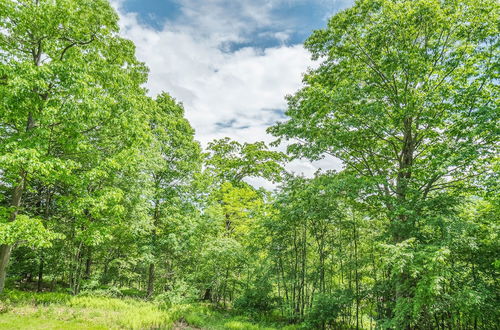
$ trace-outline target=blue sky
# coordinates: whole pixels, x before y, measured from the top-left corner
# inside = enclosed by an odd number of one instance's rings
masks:
[[[274,47],[282,45],[284,41],[272,37],[272,34],[281,32],[286,33],[288,37],[285,43],[289,45],[302,43],[313,30],[324,27],[327,19],[331,14],[349,5],[351,1],[327,0],[315,0],[289,1],[264,1],[264,3],[270,4],[269,13],[273,20],[269,24],[251,25],[256,22],[249,16],[242,15],[242,19],[248,19],[248,31],[242,31],[246,38],[245,42],[231,44],[229,50],[234,51],[242,47],[258,47],[263,48]],[[186,2],[179,0],[126,0],[122,2],[122,11],[130,13],[137,13],[139,22],[157,30],[162,30],[165,24],[173,24],[182,19]],[[230,1],[211,1],[223,7],[227,15],[236,16],[241,12],[241,8],[247,1],[234,0]],[[211,2],[210,0],[201,0],[193,2],[195,3]],[[263,2],[256,1],[259,7]]]
[[[328,19],[336,12],[351,5],[353,0],[111,0],[120,15],[121,33],[136,44],[138,58],[146,63],[150,69],[150,76],[147,86],[152,97],[162,91],[166,91],[184,104],[186,115],[195,129],[197,138],[204,146],[211,140],[227,136],[241,142],[272,141],[273,137],[266,134],[266,128],[278,121],[283,120],[283,111],[286,107],[285,96],[293,93],[301,87],[302,75],[308,68],[315,66],[302,44],[313,30],[325,27]],[[340,162],[328,159],[315,163],[299,160],[290,165],[290,170],[308,175],[320,168],[327,169],[340,167]]]

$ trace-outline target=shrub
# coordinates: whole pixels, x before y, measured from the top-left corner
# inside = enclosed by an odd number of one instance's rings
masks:
[[[136,298],[140,298],[144,297],[145,293],[142,291],[137,289],[131,288],[127,288],[123,289],[120,289],[120,292],[122,296],[127,297]]]
[[[94,286],[88,286],[84,288],[83,288],[79,295],[82,296],[104,297],[115,298],[119,298],[123,296],[123,294],[121,290],[120,289],[113,286],[98,286],[100,287]]]
[[[156,296],[155,300],[156,302],[165,304],[169,306],[194,302],[198,296],[198,290],[192,287],[184,281],[180,280],[175,282],[170,290],[160,294]]]
[[[268,313],[275,307],[276,299],[272,297],[272,286],[270,282],[265,278],[261,277],[254,285],[249,287],[245,289],[240,297],[236,299],[234,307],[239,310],[249,312],[252,314]]]
[[[317,329],[324,328],[325,324],[334,325],[337,318],[341,316],[352,303],[354,298],[352,291],[348,290],[338,290],[330,294],[320,294],[316,295],[312,308],[307,315],[305,325],[310,328]]]

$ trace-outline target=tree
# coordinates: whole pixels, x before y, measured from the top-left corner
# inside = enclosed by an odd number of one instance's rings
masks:
[[[377,227],[364,209],[356,201],[361,185],[348,174],[331,172],[317,175],[312,179],[298,178],[290,178],[280,188],[280,192],[274,203],[276,211],[274,215],[263,221],[269,238],[269,254],[275,271],[283,313],[287,312],[289,318],[297,322],[309,319],[308,323],[321,324],[323,329],[328,322],[344,327],[359,326],[361,319],[362,300],[368,300],[364,291],[363,277],[367,274],[369,247],[374,241],[372,236],[378,234]],[[341,304],[327,303],[329,299],[345,301]],[[330,308],[339,309],[334,313],[330,313]]]
[[[429,244],[435,237],[429,238],[421,232],[422,227],[432,219],[443,219],[451,213],[462,188],[471,188],[475,178],[489,170],[487,164],[492,155],[498,152],[497,124],[498,116],[499,8],[498,2],[477,0],[459,1],[420,0],[416,1],[369,0],[356,2],[354,6],[332,17],[326,29],[315,31],[305,43],[314,59],[321,61],[318,68],[310,70],[304,77],[305,87],[288,99],[288,121],[276,125],[269,130],[281,139],[298,139],[287,149],[295,155],[315,159],[330,154],[342,160],[347,171],[354,173],[367,183],[367,193],[363,196],[365,201],[385,213],[389,221],[390,244],[403,246],[416,238],[416,244]],[[405,270],[396,275],[394,293],[398,301],[386,318],[398,320],[393,326],[406,327],[420,319],[404,302],[414,296],[416,283]]]
[[[208,146],[209,151],[206,163],[208,170],[215,179],[218,184],[225,182],[229,182],[237,185],[243,183],[243,179],[251,177],[260,177],[273,182],[279,182],[284,171],[282,165],[287,158],[283,153],[270,150],[263,142],[249,143],[242,144],[236,141],[232,141],[228,137],[210,142]]]
[[[72,185],[72,180],[78,180],[78,171],[87,169],[85,161],[89,159],[96,161],[108,155],[114,155],[142,138],[141,132],[144,128],[144,117],[140,110],[144,97],[144,90],[140,87],[146,80],[146,67],[134,58],[134,44],[118,36],[118,17],[107,1],[59,0],[23,0],[19,1],[1,1],[0,6],[0,93],[2,101],[0,108],[0,181],[9,196],[8,200],[3,201],[2,227],[7,221],[11,227],[21,218],[35,219],[28,212],[29,205],[22,198],[37,182],[47,186],[56,182]],[[3,288],[7,265],[12,247],[11,242],[2,240],[0,250],[0,292]]]
[[[288,120],[269,129],[279,140],[291,140],[287,155],[269,149],[263,142],[242,143],[226,138],[210,142],[204,155],[180,103],[165,92],[152,99],[145,95],[146,68],[134,58],[134,44],[118,37],[117,16],[105,0],[1,0],[0,5],[0,292],[4,286],[7,262],[11,259],[7,279],[23,290],[69,290],[74,294],[147,297],[168,306],[202,299],[273,321],[284,321],[308,328],[461,329],[491,329],[499,323],[499,260],[498,219],[500,215],[498,147],[499,38],[500,4],[492,0],[358,0],[352,7],[334,16],[325,29],[314,32],[305,45],[320,64],[305,75],[303,88],[288,98]],[[285,171],[283,164],[292,157],[320,158],[330,153],[344,162],[343,170],[316,173],[312,178],[297,177]],[[261,178],[280,185],[272,192],[250,185],[248,178]],[[196,312],[200,308],[181,308],[176,311]]]
[[[267,215],[266,201],[268,194],[263,190],[258,190],[243,180],[250,178],[263,178],[272,182],[279,182],[285,173],[282,164],[287,157],[282,153],[271,150],[262,142],[240,144],[242,143],[225,138],[209,143],[206,158],[206,169],[205,173],[211,183],[206,212],[207,216],[213,220],[219,229],[211,242],[207,242],[204,253],[216,254],[216,251],[220,251],[220,258],[215,261],[224,265],[224,272],[214,268],[210,261],[206,260],[211,266],[205,266],[204,277],[207,285],[204,296],[206,300],[218,301],[222,299],[223,303],[226,304],[226,297],[232,299],[235,289],[235,285],[243,275],[243,270],[248,269],[251,263],[251,253],[247,250],[251,246],[252,234],[258,225],[260,219]],[[237,261],[226,262],[227,255],[226,250],[238,251]],[[213,273],[207,273],[210,269]]]
[[[151,116],[150,125],[153,137],[153,146],[151,159],[151,178],[152,184],[151,217],[152,221],[150,246],[152,254],[148,272],[148,282],[147,297],[151,297],[154,289],[156,256],[166,247],[160,243],[166,239],[160,235],[168,220],[173,215],[168,212],[183,212],[175,207],[182,205],[189,210],[189,197],[187,193],[196,173],[201,170],[201,149],[199,143],[194,140],[194,131],[184,116],[183,106],[165,92],[157,97]]]
[[[211,142],[208,146],[209,151],[206,158],[207,173],[213,182],[211,197],[212,201],[221,209],[224,219],[224,226],[228,236],[235,231],[241,233],[242,229],[234,225],[239,223],[241,227],[248,227],[252,212],[259,213],[258,209],[263,209],[265,195],[243,180],[249,178],[263,178],[272,182],[280,182],[285,174],[283,163],[286,157],[283,153],[269,150],[263,142],[241,144],[226,138]]]

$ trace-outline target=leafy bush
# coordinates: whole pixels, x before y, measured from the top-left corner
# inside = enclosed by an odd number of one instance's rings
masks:
[[[341,316],[352,303],[354,298],[353,294],[351,290],[338,290],[330,294],[320,294],[316,295],[312,308],[307,315],[305,325],[310,328],[317,329],[323,328],[325,324],[333,325],[337,319],[337,318]]]
[[[266,313],[270,311],[275,307],[276,299],[272,297],[272,285],[265,277],[261,277],[254,285],[249,287],[245,289],[240,297],[236,299],[234,307],[239,310],[249,312],[253,314]]]
[[[123,289],[120,289],[120,292],[123,297],[140,298],[144,297],[145,293],[142,291],[137,289],[131,288],[127,288]]]
[[[198,298],[198,290],[192,287],[184,281],[180,280],[175,282],[170,290],[160,294],[156,296],[155,300],[156,302],[165,304],[169,306],[188,303],[193,302]]]
[[[106,297],[113,298],[118,298],[123,296],[122,292],[119,288],[112,286],[100,286],[97,281],[90,281],[92,282],[85,283],[82,287],[80,294],[82,296]]]

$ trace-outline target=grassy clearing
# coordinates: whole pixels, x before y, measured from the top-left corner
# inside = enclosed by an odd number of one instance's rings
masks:
[[[53,293],[41,293],[37,294],[15,291],[11,291],[1,296],[2,303],[0,318],[0,328],[25,329],[50,329],[55,328],[74,329],[118,329],[171,328],[175,322],[189,306],[177,306],[167,310],[157,304],[128,298],[122,299],[102,297],[80,296],[73,297],[67,294]]]
[[[244,315],[238,315],[229,311],[225,311],[215,310],[205,305],[196,305],[191,309],[186,311],[182,316],[182,321],[193,327],[201,329],[215,329],[213,330],[223,329],[240,330],[238,329],[253,330],[262,330],[281,329],[290,330],[299,329],[299,326],[284,326],[283,324],[273,323],[269,321],[256,320]]]
[[[129,298],[115,298],[88,296],[75,296],[59,293],[32,293],[17,291],[6,291],[0,298],[0,329],[250,329],[276,329],[281,327],[269,324],[260,324],[248,317],[236,315],[226,311],[219,311],[202,304],[178,305],[167,307],[162,304]]]

